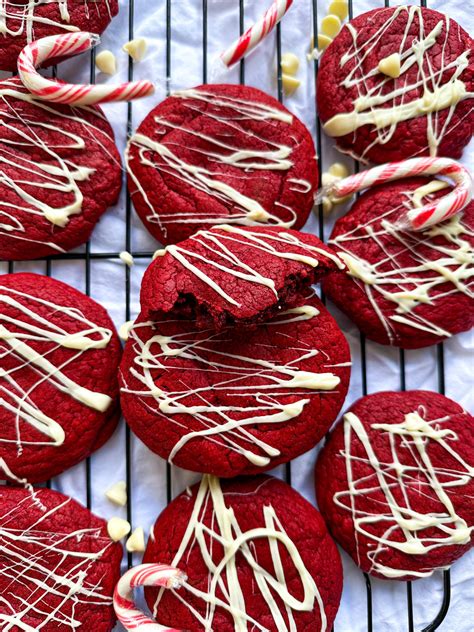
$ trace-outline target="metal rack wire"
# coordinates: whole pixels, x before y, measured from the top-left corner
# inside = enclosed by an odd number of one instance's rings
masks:
[[[55,261],[77,261],[83,263],[85,291],[89,296],[91,292],[92,262],[99,260],[119,260],[120,252],[92,251],[89,242],[83,251],[62,254],[44,259],[44,274],[52,276],[52,266]],[[158,0],[166,5],[166,31],[165,54],[166,84],[168,94],[170,90],[172,68],[172,32],[171,25],[173,6],[173,0]],[[437,616],[420,632],[432,632],[440,627],[449,609],[451,592],[450,570],[443,572],[443,595]],[[130,252],[136,260],[151,259],[153,253],[149,251],[137,251],[132,249],[132,204],[128,191],[125,200],[125,224],[124,249]],[[129,501],[127,507],[127,519],[133,525],[131,436],[130,429],[125,427],[125,469]],[[192,0],[202,5],[202,82],[207,83],[209,66],[208,51],[208,0]],[[276,31],[276,49],[278,74],[277,81],[278,99],[283,102],[282,77],[280,63],[282,48],[282,33],[284,23],[278,25]],[[367,632],[374,631],[373,610],[373,587],[369,576],[365,574],[366,601],[367,605]],[[406,582],[406,596],[407,628],[408,632],[415,632],[414,621],[414,604],[411,582]],[[366,341],[361,333],[360,338],[362,395],[368,394]],[[125,266],[124,273],[125,295],[125,321],[131,320],[131,270]],[[438,344],[437,352],[438,389],[440,393],[445,393],[444,349],[442,344]],[[86,498],[88,508],[92,503],[92,484],[91,461],[87,458],[86,467]],[[128,37],[133,40],[135,19],[135,0],[128,0]],[[315,140],[319,159],[319,168],[321,171],[322,145],[322,137],[321,128],[315,108],[316,136]],[[312,28],[315,42],[317,41],[319,17],[317,0],[311,0],[312,8]],[[244,31],[245,13],[245,0],[235,0],[240,33]],[[404,390],[406,385],[405,374],[405,351],[400,350],[399,360],[400,374],[400,390]],[[166,491],[167,503],[172,500],[172,468],[167,463],[166,472]],[[132,124],[133,104],[129,103],[127,107],[126,126],[127,138],[132,134]],[[323,211],[321,206],[318,210],[318,230],[321,240],[324,235]],[[90,59],[90,81],[95,82],[95,56],[93,50]],[[285,468],[285,479],[291,486],[292,478],[292,464],[288,463]],[[241,61],[239,79],[241,83],[245,83],[245,61]],[[133,80],[134,69],[131,58],[128,64],[128,80]],[[8,272],[15,272],[15,262],[8,262]],[[353,17],[353,1],[349,0],[349,18]],[[314,61],[314,80],[317,80],[318,62]],[[128,552],[127,559],[128,566],[132,565],[132,555]],[[390,6],[389,0],[380,0],[380,5]],[[354,170],[359,170],[359,164],[354,161]],[[426,6],[426,0],[420,0],[421,6]]]

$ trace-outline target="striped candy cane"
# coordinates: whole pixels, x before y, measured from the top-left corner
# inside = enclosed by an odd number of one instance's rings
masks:
[[[148,80],[129,82],[117,85],[95,85],[89,84],[77,85],[58,82],[42,76],[37,72],[36,68],[46,61],[56,58],[73,56],[89,50],[100,42],[99,36],[91,33],[79,31],[71,33],[50,36],[34,41],[23,49],[18,58],[18,71],[22,82],[30,92],[43,100],[72,105],[90,105],[100,103],[116,101],[127,101],[151,95],[154,91],[154,85]]]
[[[255,24],[250,27],[240,38],[225,51],[221,55],[221,59],[226,66],[230,67],[239,61],[258,45],[273,29],[286,13],[293,3],[293,0],[273,0],[272,5]]]
[[[417,231],[446,220],[461,210],[471,201],[473,194],[473,182],[471,174],[464,166],[454,160],[447,158],[437,157],[439,158],[415,158],[404,161],[385,164],[348,177],[331,185],[328,190],[324,190],[323,194],[332,198],[342,198],[368,188],[384,183],[408,177],[423,175],[435,175],[448,177],[455,184],[454,188],[444,196],[432,202],[429,202],[418,208],[410,209],[405,220],[402,220],[400,225]]]
[[[181,587],[187,578],[181,571],[170,566],[158,564],[143,564],[128,570],[121,578],[114,589],[114,608],[118,619],[127,630],[153,632],[181,632],[177,629],[162,626],[137,609],[133,599],[133,589],[142,586],[152,586],[173,589]]]

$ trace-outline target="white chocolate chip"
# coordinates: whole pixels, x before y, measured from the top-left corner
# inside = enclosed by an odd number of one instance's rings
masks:
[[[133,532],[126,542],[126,548],[128,552],[145,552],[145,544],[144,531],[142,527],[137,527]]]
[[[379,62],[378,66],[378,70],[383,74],[392,78],[397,78],[400,76],[401,68],[401,59],[399,53],[393,53],[393,54],[384,58]]]
[[[147,49],[147,43],[145,38],[138,38],[129,41],[123,46],[123,50],[128,53],[134,62],[138,62],[142,61],[145,56]]]
[[[165,256],[166,252],[166,249],[159,249],[154,252],[152,259],[153,261],[159,257],[161,257]]]
[[[293,94],[301,84],[300,80],[295,77],[291,76],[292,75],[283,74],[282,77],[283,88],[286,95],[289,96]]]
[[[127,321],[121,325],[118,332],[120,339],[124,341],[128,340],[129,335],[132,328],[133,328],[134,322],[133,320],[128,320],[130,321]]]
[[[342,178],[346,178],[349,174],[349,172],[345,164],[335,162],[331,165],[328,170],[330,174],[342,179]]]
[[[347,0],[333,0],[329,6],[328,13],[335,15],[339,17],[342,22],[348,17],[348,4]]]
[[[134,259],[132,255],[132,254],[127,251],[121,251],[119,255],[120,258],[127,266],[132,267],[134,264]]]
[[[329,37],[334,38],[339,32],[341,28],[341,21],[337,15],[326,15],[321,22],[321,32]]]
[[[299,60],[297,56],[293,53],[283,53],[281,60],[281,67],[284,74],[290,75],[294,75],[298,72],[299,68]]]
[[[318,50],[325,50],[329,45],[332,41],[332,38],[327,36],[327,35],[322,34],[318,34]]]
[[[333,206],[333,204],[329,198],[325,196],[325,197],[322,198],[321,203],[323,211],[323,213],[325,216],[329,215],[332,210]]]
[[[124,519],[117,517],[112,517],[107,524],[107,530],[110,537],[114,542],[118,542],[123,538],[130,533],[131,527],[128,521]]]
[[[111,51],[107,50],[103,50],[96,55],[95,64],[99,71],[109,75],[114,75],[117,71],[117,67],[115,55]]]
[[[119,481],[107,490],[105,494],[108,499],[113,503],[120,506],[125,506],[127,502],[127,490],[125,481]]]

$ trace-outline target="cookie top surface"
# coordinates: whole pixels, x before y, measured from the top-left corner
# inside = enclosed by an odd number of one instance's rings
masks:
[[[76,31],[85,31],[99,34],[103,32],[113,18],[118,12],[118,0],[49,0],[43,3],[36,0],[1,0],[0,5],[0,21],[2,25],[0,43],[0,70],[9,71],[16,71],[18,55],[27,43],[50,35],[63,34]]]
[[[473,294],[474,202],[470,203],[463,212],[442,223],[418,232],[402,230],[396,224],[408,208],[413,208],[415,199],[433,199],[446,193],[446,188],[436,192],[436,187],[442,185],[441,181],[422,178],[414,178],[375,187],[357,199],[350,211],[336,222],[329,244],[347,264],[348,271],[331,273],[323,282],[324,291],[357,325],[367,337],[383,344],[390,344],[404,348],[417,348],[435,344],[452,335],[470,329],[473,325]]]
[[[103,308],[85,295],[64,283],[39,275],[24,272],[0,276],[0,456],[14,477],[34,482],[46,480],[79,462],[104,443],[115,428],[118,417],[117,401],[118,387],[116,374],[121,352],[120,343],[111,320]],[[6,476],[0,467],[0,477]]]
[[[333,536],[364,571],[385,579],[414,579],[431,575],[434,570],[449,566],[470,548],[474,526],[474,509],[472,501],[474,490],[474,451],[473,418],[456,403],[440,394],[424,391],[382,392],[364,397],[353,404],[335,428],[320,455],[316,467],[316,489],[319,507]]]
[[[327,134],[335,138],[340,149],[366,162],[382,163],[404,159],[411,156],[436,155],[459,158],[464,147],[471,139],[473,121],[472,94],[474,90],[473,44],[471,38],[455,21],[436,11],[418,6],[402,6],[376,9],[358,16],[345,25],[322,56],[318,74],[317,97],[319,114]],[[378,69],[388,62],[391,67],[390,76]]]
[[[175,93],[151,111],[131,139],[127,155],[129,187],[136,210],[151,234],[164,244],[175,243],[187,238],[198,230],[221,224],[246,225],[278,225],[299,229],[304,225],[313,205],[318,176],[314,143],[308,130],[299,120],[274,98],[257,89],[245,86],[225,85],[205,85]]]
[[[155,452],[182,468],[226,477],[256,473],[288,461],[313,447],[322,437],[336,418],[346,396],[350,374],[350,353],[348,345],[336,322],[318,299],[311,295],[301,306],[281,311],[277,316],[249,331],[235,332],[231,327],[219,332],[198,329],[194,321],[169,319],[158,322],[138,321],[130,333],[120,372],[122,408],[126,419],[136,434]]]
[[[116,202],[121,186],[121,158],[115,145],[113,131],[101,110],[96,107],[73,107],[48,103],[32,97],[22,85],[19,79],[11,78],[0,81],[0,207],[0,259],[25,260],[57,254],[70,250],[87,241],[95,225],[107,208]]]
[[[72,629],[87,632],[111,632],[115,619],[112,604],[113,589],[120,576],[121,544],[112,542],[107,533],[106,523],[71,498],[45,488],[30,490],[1,486],[0,491],[0,545],[2,553],[0,557],[0,619],[5,630],[41,630],[45,632],[66,632]]]
[[[274,478],[263,476],[220,482],[217,478],[205,476],[201,483],[180,495],[161,514],[154,526],[144,558],[144,562],[159,562],[176,566],[187,574],[188,580],[176,595],[175,591],[165,591],[160,599],[155,589],[146,590],[147,602],[160,623],[194,632],[211,629],[221,632],[233,632],[238,622],[242,628],[274,632],[285,629],[294,629],[300,632],[320,631],[330,629],[338,608],[342,586],[342,570],[339,555],[318,511],[289,486]],[[227,542],[225,560],[220,543],[223,539]]]
[[[190,318],[197,317],[199,326],[220,328],[229,324],[238,323],[248,324],[265,320],[283,307],[301,299],[302,292],[326,273],[344,265],[332,251],[313,235],[276,227],[245,227],[225,226],[207,231],[200,231],[187,240],[162,250],[146,271],[141,287],[141,310],[145,318],[158,314],[172,314]]]

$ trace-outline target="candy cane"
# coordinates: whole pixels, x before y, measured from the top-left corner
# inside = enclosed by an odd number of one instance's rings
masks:
[[[154,86],[149,80],[144,80],[116,85],[94,85],[90,84],[78,85],[58,82],[42,76],[37,72],[36,68],[46,61],[56,58],[72,56],[89,50],[100,42],[99,36],[91,33],[79,31],[71,33],[50,36],[34,41],[23,49],[18,58],[18,71],[22,82],[29,91],[43,100],[72,105],[87,105],[115,101],[127,101],[151,95],[154,91]]]
[[[114,589],[114,608],[118,619],[127,630],[153,632],[181,632],[177,629],[165,627],[159,624],[137,609],[133,599],[133,589],[140,586],[152,586],[173,589],[181,587],[187,578],[181,571],[170,566],[158,564],[143,564],[128,570],[121,578]]]
[[[461,210],[471,201],[473,194],[473,183],[472,176],[466,168],[451,158],[415,158],[404,161],[385,164],[353,175],[339,181],[334,182],[320,193],[331,198],[342,198],[368,188],[382,183],[420,175],[435,175],[444,176],[452,180],[455,185],[454,189],[442,197],[432,202],[427,203],[418,208],[411,209],[407,212],[407,216],[401,220],[400,225],[418,231],[449,218]]]
[[[273,29],[286,13],[293,3],[293,0],[274,0],[271,6],[256,23],[249,28],[242,36],[225,51],[221,55],[221,59],[225,66],[230,67],[239,61],[258,45]]]

